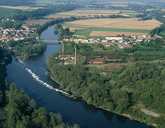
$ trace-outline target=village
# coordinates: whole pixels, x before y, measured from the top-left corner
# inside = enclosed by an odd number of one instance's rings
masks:
[[[78,54],[77,51],[76,47],[74,47],[74,54],[65,54],[65,45],[71,43],[75,44],[75,46],[80,44],[85,45],[95,46],[100,45],[104,46],[105,48],[114,47],[112,46],[117,46],[119,49],[130,48],[137,44],[147,41],[149,41],[157,37],[152,37],[149,35],[126,35],[122,34],[124,35],[110,36],[99,38],[100,37],[81,38],[77,36],[75,36],[68,38],[64,38],[62,42],[62,54],[59,54],[59,56],[55,58],[55,59],[59,61],[65,65],[80,63],[78,62],[82,60],[81,59]],[[120,62],[123,60],[116,58],[110,58],[112,57],[105,55],[101,55],[103,56],[95,56],[92,58],[86,57],[89,58],[85,60],[85,63],[91,65],[100,65],[110,63]]]
[[[6,19],[1,18],[1,24],[4,24],[0,26],[0,41],[3,42],[15,41],[19,41],[34,37],[33,35],[36,33],[36,28],[29,26],[28,26],[24,24],[17,28],[18,27],[14,27],[14,25],[11,27],[6,25],[11,24],[15,24],[13,23],[17,24],[15,23],[18,22],[13,19],[6,18]],[[5,28],[3,27],[4,25],[5,27]],[[36,38],[38,38],[37,36]]]
[[[103,37],[101,38],[97,37],[83,38],[75,37],[64,39],[63,38],[64,43],[71,42],[73,42],[77,44],[81,43],[82,44],[91,44],[95,45],[100,44],[106,47],[115,46],[113,45],[117,46],[122,49],[123,48],[128,48],[132,47],[132,46],[145,41],[150,41],[148,40],[154,39],[149,35],[129,35],[129,36],[122,34],[123,35],[111,36]]]
[[[35,34],[35,29],[26,27],[27,26],[23,26],[19,29],[11,28],[5,28],[7,29],[0,28],[0,41],[3,42],[15,41],[19,41],[31,38],[33,38],[33,34]],[[36,39],[38,38],[37,36]]]
[[[31,36],[35,33],[35,29],[26,27],[27,26],[23,26],[19,29],[11,28],[5,28],[7,29],[0,28],[0,41],[2,42],[15,41],[19,41],[27,39],[31,37],[33,37]]]

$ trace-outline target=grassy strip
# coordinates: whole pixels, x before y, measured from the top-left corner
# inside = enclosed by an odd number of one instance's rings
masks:
[[[92,31],[96,31],[109,32],[125,32],[140,33],[149,33],[150,31],[151,30],[147,30],[143,29],[145,30],[141,29],[129,29],[115,28],[89,28],[85,29],[79,29],[75,31],[75,35],[85,36],[89,36]]]

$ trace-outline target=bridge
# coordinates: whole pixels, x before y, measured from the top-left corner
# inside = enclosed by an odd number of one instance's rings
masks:
[[[47,44],[56,45],[54,44],[60,43],[60,41],[54,40],[47,40],[43,39],[45,40],[40,40],[42,41],[46,44]]]

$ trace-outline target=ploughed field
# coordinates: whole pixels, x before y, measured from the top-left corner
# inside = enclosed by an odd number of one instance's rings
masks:
[[[150,20],[140,20],[136,18],[110,18],[106,19],[97,19],[79,20],[71,22],[67,22],[65,25],[69,27],[72,31],[75,31],[75,35],[86,36],[115,36],[123,34],[128,35],[143,35],[148,33],[155,28],[160,26],[161,24],[160,22],[154,19]]]

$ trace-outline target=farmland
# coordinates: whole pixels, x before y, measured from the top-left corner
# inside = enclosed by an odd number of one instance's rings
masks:
[[[1,5],[0,8],[9,9],[13,10],[11,9],[15,10],[26,11],[31,11],[36,10],[41,8],[43,7],[37,6],[29,6],[31,5],[27,6],[9,6]]]
[[[79,20],[65,23],[65,26],[69,27],[72,31],[75,31],[75,35],[86,36],[114,36],[123,34],[130,35],[132,34],[137,35],[147,34],[148,33],[155,28],[160,26],[161,24],[160,22],[154,19],[150,20],[144,20],[146,21],[140,20],[139,20],[136,18],[110,18],[106,19],[97,19]]]
[[[112,15],[119,16],[132,17],[136,17],[139,13],[136,12],[131,10],[84,10],[79,9],[75,10],[64,12],[53,14],[52,14],[46,17],[52,19],[59,17],[74,17],[72,16],[77,17],[88,17],[103,16],[114,16]]]

